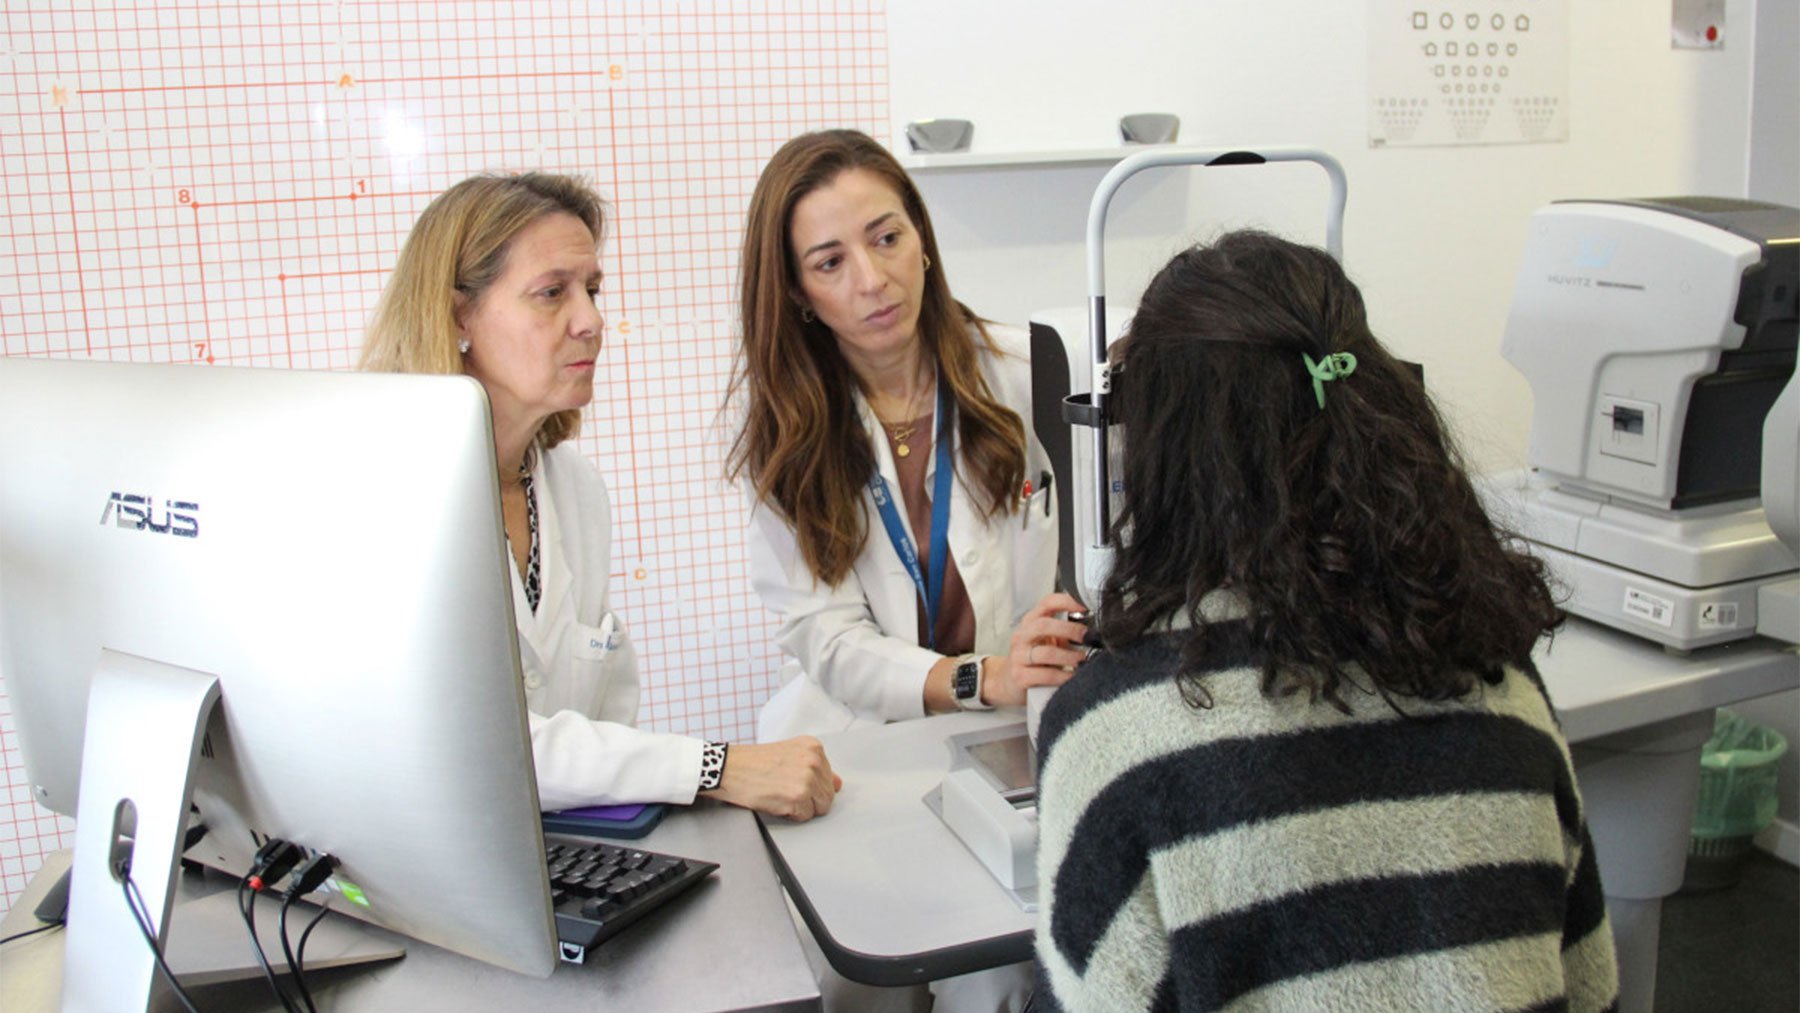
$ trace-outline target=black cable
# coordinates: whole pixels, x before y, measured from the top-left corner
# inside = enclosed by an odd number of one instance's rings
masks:
[[[302,973],[304,972],[304,960],[306,944],[312,932],[328,913],[332,913],[327,901],[321,904],[321,909],[311,920],[302,934],[296,948],[296,964]]]
[[[316,1008],[305,981],[293,947],[289,944],[287,924],[288,913],[298,896],[291,891],[284,899],[280,907],[279,924],[279,932],[283,953],[295,986],[308,1013],[316,1013]]]
[[[270,988],[281,1002],[288,1013],[300,1013],[298,1008],[280,987],[261,944],[255,925],[254,914],[254,904],[257,894],[249,889],[249,876],[239,882],[238,897],[240,913],[248,930],[253,948]]]
[[[147,908],[134,882],[128,873],[121,877],[125,900],[153,955],[157,966],[185,1008],[192,1013],[198,1013],[195,1003],[180,983],[168,965],[151,929]]]
[[[293,979],[309,1013],[316,1013],[310,990],[305,981],[304,946],[313,929],[319,924],[328,908],[325,901],[321,903],[321,910],[308,925],[301,937],[297,953],[290,947],[287,930],[287,914],[294,902],[312,893],[324,884],[339,863],[334,856],[323,852],[312,854],[293,868],[282,906],[280,923],[283,948]]]
[[[47,923],[39,927],[11,935],[0,939],[0,945],[43,932],[62,927],[67,923],[59,920]]]

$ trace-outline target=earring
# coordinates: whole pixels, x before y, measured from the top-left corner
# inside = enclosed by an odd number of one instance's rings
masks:
[[[814,322],[816,316],[811,308],[807,306],[800,306],[800,316],[804,324]]]
[[[931,270],[932,262],[928,253],[924,255],[924,270],[927,271]]]
[[[460,354],[467,355],[471,349],[471,344],[469,340],[465,338],[459,341],[457,346]]]

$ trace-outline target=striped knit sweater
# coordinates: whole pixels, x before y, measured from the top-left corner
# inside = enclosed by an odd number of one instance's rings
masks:
[[[1210,710],[1187,707],[1173,678],[1180,648],[1174,634],[1156,634],[1125,651],[1098,654],[1053,698],[1040,731],[1039,1004],[1072,1010],[1203,1009],[1356,1010],[1602,1010],[1616,1007],[1617,975],[1611,932],[1566,745],[1536,676],[1510,670],[1504,682],[1452,703],[1403,702],[1404,718],[1373,692],[1345,691],[1351,714],[1300,697],[1266,698],[1241,621],[1219,625],[1205,683],[1214,701]]]

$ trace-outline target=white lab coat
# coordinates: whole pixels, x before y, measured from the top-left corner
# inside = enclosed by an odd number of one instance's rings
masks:
[[[534,474],[538,514],[541,597],[537,614],[532,613],[516,563],[512,566],[514,607],[540,804],[545,811],[594,804],[650,802],[691,803],[698,788],[703,743],[697,739],[635,729],[639,692],[635,653],[622,622],[610,610],[607,594],[610,571],[610,501],[603,479],[571,442],[541,453]]]
[[[782,619],[777,640],[788,659],[781,672],[783,685],[759,714],[758,738],[765,743],[800,734],[823,734],[858,725],[924,716],[923,686],[930,669],[942,656],[917,644],[917,589],[886,534],[870,493],[862,495],[868,535],[850,573],[834,588],[817,583],[800,554],[791,527],[763,504],[753,505],[748,529],[751,581],[758,595]],[[1051,466],[1032,429],[1030,366],[1026,333],[1016,328],[990,327],[1001,355],[981,349],[981,366],[994,397],[1018,414],[1026,430],[1026,475],[1034,488],[1025,510],[983,519],[958,459],[947,538],[976,614],[976,653],[1004,655],[1021,615],[1053,589],[1058,549],[1054,498],[1038,480]],[[877,418],[859,393],[856,403],[875,452],[877,467],[898,497],[898,482],[889,443]],[[936,459],[933,453],[927,464],[926,490],[931,490]]]

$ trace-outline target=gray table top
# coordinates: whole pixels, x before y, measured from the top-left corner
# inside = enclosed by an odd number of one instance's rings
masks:
[[[769,1010],[818,1010],[819,993],[751,813],[703,800],[690,809],[674,809],[650,835],[636,842],[645,848],[720,863],[720,869],[688,893],[601,946],[580,966],[561,964],[547,981],[520,975],[370,926],[363,927],[370,937],[404,946],[407,956],[391,963],[309,973],[308,982],[322,1010],[448,1009]],[[12,1013],[55,1009],[60,989],[63,931],[53,931],[0,947],[0,1008]],[[252,982],[208,987],[195,994],[203,1008],[279,1009],[261,979]],[[31,911],[53,873],[68,860],[65,852],[51,860],[0,925],[0,935],[36,926]],[[223,877],[183,875],[179,894],[185,903],[235,885]],[[178,905],[171,923],[172,935],[180,933],[182,908]]]
[[[1034,914],[1023,911],[923,802],[924,795],[942,781],[951,759],[945,740],[955,734],[1024,721],[1022,709],[950,714],[821,736],[830,762],[845,783],[827,817],[801,824],[764,818],[763,827],[794,900],[834,968],[853,980],[882,985],[916,983],[1030,958]]]
[[[1692,713],[1800,687],[1800,649],[1761,636],[1698,650],[1683,657],[1647,640],[1572,616],[1549,644],[1536,651],[1538,666],[1569,742],[1574,743],[1644,727]]]

